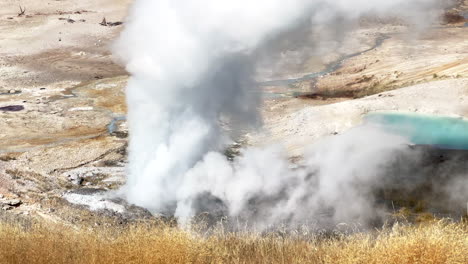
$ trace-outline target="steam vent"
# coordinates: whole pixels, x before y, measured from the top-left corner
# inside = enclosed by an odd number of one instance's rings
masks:
[[[468,264],[468,0],[85,0],[0,0],[0,264],[85,263],[311,263],[315,264],[400,263]]]

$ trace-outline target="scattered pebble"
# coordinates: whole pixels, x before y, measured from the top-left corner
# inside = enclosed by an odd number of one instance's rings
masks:
[[[7,206],[4,206],[3,205],[2,210],[7,211],[13,209],[13,207],[11,206],[5,205]]]
[[[72,19],[68,18],[57,18],[60,20],[64,20],[68,22],[69,23],[75,23],[76,21]]]
[[[100,25],[105,26],[109,26],[109,27],[122,25],[124,23],[120,21],[114,22],[107,22],[106,18],[104,17],[101,23],[99,23]]]
[[[83,181],[84,181],[83,177],[82,177],[77,174],[72,174],[68,175],[68,177],[69,181],[75,185],[82,185]]]
[[[20,105],[10,105],[8,106],[0,107],[0,111],[6,111],[15,112],[24,110],[24,106]]]

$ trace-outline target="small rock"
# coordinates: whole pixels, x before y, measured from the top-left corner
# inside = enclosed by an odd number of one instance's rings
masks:
[[[16,90],[13,90],[13,89],[8,92],[11,94],[17,93],[16,92]]]
[[[100,25],[105,26],[110,26],[110,27],[122,25],[124,23],[120,21],[114,22],[107,22],[106,18],[104,17],[101,23],[99,23]]]
[[[5,111],[9,112],[7,111],[15,112],[24,110],[24,107],[21,105],[10,105],[8,106],[0,107],[0,111]]]
[[[123,24],[123,22],[118,21],[116,22],[108,22],[107,25],[110,26],[118,26]]]
[[[80,176],[76,174],[70,174],[72,175],[68,175],[69,180],[74,184],[77,185],[81,185],[83,183],[84,179]]]
[[[13,209],[13,207],[11,206],[4,206],[3,205],[2,210],[7,211]]]
[[[5,204],[11,206],[16,207],[22,204],[22,201],[19,199],[12,199],[8,200],[2,202]]]
[[[3,199],[4,197],[1,193],[0,195],[0,199]]]
[[[81,185],[83,183],[83,179],[82,178],[78,178],[78,179],[72,181],[73,184],[77,185]]]
[[[105,16],[100,24],[99,22],[99,24],[103,26],[107,26],[107,22]]]
[[[63,20],[68,22],[69,23],[75,23],[76,21],[72,19],[68,18],[66,18],[60,17],[62,18],[58,18],[58,20]]]

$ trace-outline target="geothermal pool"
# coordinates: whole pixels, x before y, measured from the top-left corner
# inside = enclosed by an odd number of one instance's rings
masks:
[[[419,114],[411,113],[383,112],[375,112],[365,116],[364,121],[370,123],[380,125],[387,131],[407,137],[414,145],[427,145],[439,148],[448,149],[468,150],[468,120],[461,118]]]

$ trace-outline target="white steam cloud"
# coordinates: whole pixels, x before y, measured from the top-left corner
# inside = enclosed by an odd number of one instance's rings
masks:
[[[176,198],[178,202],[176,215],[182,219],[191,219],[195,209],[207,210],[207,206],[198,204],[200,202],[206,202],[208,194],[226,203],[226,215],[253,223],[258,230],[287,223],[296,225],[314,221],[322,226],[334,222],[351,221],[355,223],[367,223],[378,217],[380,212],[375,208],[371,193],[373,189],[380,186],[384,174],[378,172],[385,171],[385,167],[397,153],[403,152],[408,144],[404,138],[384,133],[378,127],[364,126],[355,129],[343,135],[326,139],[313,146],[307,151],[302,164],[294,166],[287,160],[282,149],[278,147],[263,149],[247,149],[242,156],[230,164],[222,154],[213,152],[206,155],[204,159],[187,172],[185,180],[178,190]]]
[[[378,215],[370,198],[371,187],[380,183],[376,174],[394,153],[404,148],[405,139],[386,134],[375,128],[359,128],[345,135],[330,138],[317,146],[313,146],[297,169],[290,163],[281,148],[245,149],[242,156],[231,163],[220,153],[241,130],[258,127],[261,123],[257,110],[261,102],[261,94],[255,84],[256,63],[271,46],[271,42],[292,32],[301,32],[301,27],[315,25],[335,25],[336,21],[352,21],[364,14],[396,14],[414,18],[421,18],[428,14],[427,10],[438,0],[396,0],[392,1],[346,0],[260,0],[256,1],[236,0],[136,0],[131,10],[126,26],[114,48],[132,76],[127,88],[128,118],[130,133],[128,182],[125,187],[126,198],[131,202],[159,213],[173,213],[181,219],[188,219],[200,210],[218,207],[227,215],[253,222],[261,227],[287,222],[302,222],[325,210],[329,218],[338,221],[347,220],[366,221]]]

